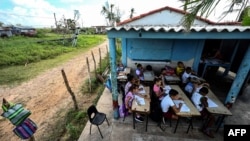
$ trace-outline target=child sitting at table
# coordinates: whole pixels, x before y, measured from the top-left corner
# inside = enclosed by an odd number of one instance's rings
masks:
[[[178,94],[179,94],[177,90],[173,89],[172,88],[169,92],[169,95],[168,95],[163,98],[161,102],[161,106],[163,114],[164,117],[168,119],[178,119],[178,116],[174,113],[178,113],[180,110],[182,106],[182,103],[179,103],[178,109],[177,107],[174,103],[173,100],[176,100],[181,99]]]
[[[167,72],[166,68],[162,68],[161,71],[160,76],[159,74],[159,78],[163,79],[162,80],[162,85],[165,86],[165,76],[167,76]]]
[[[182,61],[178,61],[177,64],[176,70],[176,74],[177,76],[181,76],[185,70],[185,66],[183,62]]]
[[[139,90],[139,86],[134,84],[129,88],[129,91],[126,95],[125,100],[125,104],[126,108],[129,112],[129,113],[133,112],[131,111],[132,105],[132,103],[134,99],[135,95],[137,95],[137,94]],[[144,120],[145,119],[141,117],[139,113],[136,113],[136,115],[135,120],[139,122],[143,122]]]
[[[124,89],[126,90],[124,90],[125,92],[125,96],[128,92],[130,87],[134,84],[135,84],[136,79],[133,75],[129,74],[127,74],[127,82]]]
[[[153,92],[154,96],[155,96],[160,100],[162,100],[163,99],[165,95],[165,91],[163,90],[162,79],[160,78],[155,78],[154,83],[155,81],[153,88],[153,90],[154,94]]]
[[[119,64],[118,62],[117,69],[117,73],[121,72],[119,71],[124,71],[124,69],[125,69],[123,64],[120,62]]]
[[[143,68],[141,64],[137,64],[136,75],[142,82],[144,80],[144,76],[143,72],[144,72]]]
[[[196,75],[194,71],[193,71],[191,67],[186,67],[186,68],[183,74],[182,75],[181,79],[182,79],[183,88],[185,85],[186,85],[192,76],[192,75]]]
[[[189,78],[189,80],[184,89],[185,92],[190,99],[191,97],[194,92],[199,92],[200,89],[204,86],[209,88],[209,83],[203,82],[202,82],[195,77],[191,77],[193,78]]]
[[[200,81],[195,78],[188,78],[190,79],[185,86],[184,90],[186,94],[190,99],[192,95],[195,91],[198,86],[199,88]]]
[[[198,91],[200,92],[196,92],[192,95],[191,99],[195,106],[201,114],[201,116],[203,120],[207,119],[207,122],[203,125],[202,129],[201,129],[203,133],[212,138],[214,138],[214,136],[212,132],[211,131],[211,127],[214,123],[215,121],[215,117],[207,111],[206,107],[208,107],[208,98],[206,96],[208,93],[208,89],[207,87],[203,87]]]

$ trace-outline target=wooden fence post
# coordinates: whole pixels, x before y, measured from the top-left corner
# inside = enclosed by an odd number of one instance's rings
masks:
[[[86,57],[87,66],[88,70],[88,74],[89,84],[89,92],[93,91],[92,90],[91,83],[90,71],[90,67],[89,64],[88,57]]]
[[[107,54],[108,56],[108,46],[106,44],[106,48]]]
[[[94,68],[95,76],[97,79],[97,75],[96,64],[95,58],[92,50],[91,52],[94,63]]]
[[[61,70],[64,81],[67,89],[71,96],[74,103],[75,110],[78,110],[78,107],[75,95],[71,89],[68,82],[66,75],[63,69]]]
[[[101,70],[102,66],[102,62],[101,51],[99,47],[99,58],[100,58],[99,63],[99,67]]]

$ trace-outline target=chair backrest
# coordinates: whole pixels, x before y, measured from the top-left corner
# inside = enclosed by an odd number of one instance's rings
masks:
[[[92,105],[88,108],[87,113],[90,121],[91,123],[93,119],[95,116],[97,112],[98,114],[98,112],[95,105]]]

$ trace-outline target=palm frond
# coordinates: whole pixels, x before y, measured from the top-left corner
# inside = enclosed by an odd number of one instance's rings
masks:
[[[199,16],[207,18],[215,9],[219,4],[220,0],[185,0],[185,2],[183,6],[186,11],[191,12],[187,14],[182,18],[181,23],[185,28],[188,32],[190,29],[190,28],[194,21],[196,17],[196,16],[200,15]],[[228,9],[222,14],[223,18],[229,13],[233,11],[238,11],[235,8],[236,4],[238,7],[240,4],[240,8],[238,10],[239,12],[237,17],[235,20],[239,19],[242,10],[246,8],[248,0],[231,0],[231,2]]]

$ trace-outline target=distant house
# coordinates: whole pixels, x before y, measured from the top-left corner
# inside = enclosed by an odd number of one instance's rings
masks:
[[[32,27],[22,26],[18,26],[8,25],[10,26],[5,26],[4,29],[7,29],[11,31],[12,35],[18,35],[29,36],[31,37],[36,35],[37,34],[36,29]]]
[[[106,32],[106,30],[107,26],[93,26],[91,27],[95,28],[95,34],[105,34]]]
[[[0,37],[11,37],[12,35],[11,29],[10,28],[6,28],[0,27]]]

